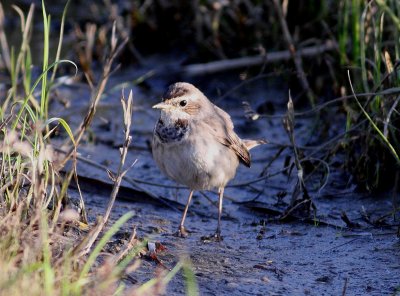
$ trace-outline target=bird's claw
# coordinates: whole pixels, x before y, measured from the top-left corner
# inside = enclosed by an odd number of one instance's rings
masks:
[[[207,236],[200,237],[202,238],[200,239],[204,242],[208,241],[209,242],[213,241],[214,242],[222,242],[223,240],[223,238],[220,233],[216,232],[217,233]]]
[[[216,242],[220,242],[223,241],[223,237],[221,236],[220,232],[216,232],[213,237]]]
[[[175,236],[183,238],[187,238],[189,234],[187,230],[182,226],[180,226],[178,230],[175,234]]]

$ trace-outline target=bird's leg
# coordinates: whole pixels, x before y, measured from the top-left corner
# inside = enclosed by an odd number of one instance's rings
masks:
[[[219,189],[219,198],[218,215],[218,221],[217,228],[215,233],[215,237],[217,241],[221,241],[222,240],[221,233],[221,221],[222,211],[223,197],[224,189],[225,188],[221,187]]]
[[[191,190],[188,198],[187,203],[185,207],[181,221],[179,227],[178,232],[178,236],[181,237],[187,237],[188,235],[188,234],[184,227],[184,224],[188,209],[193,195],[194,190]]]

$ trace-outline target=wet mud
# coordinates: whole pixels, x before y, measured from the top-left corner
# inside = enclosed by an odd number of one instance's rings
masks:
[[[206,82],[194,81],[209,97],[232,116],[237,133],[242,137],[268,139],[271,143],[252,150],[253,164],[251,168],[240,167],[235,178],[226,189],[222,227],[223,242],[217,242],[201,239],[214,232],[217,224],[217,192],[196,192],[186,221],[190,236],[185,239],[174,236],[189,192],[163,176],[152,159],[150,147],[152,130],[159,113],[151,108],[159,99],[169,81],[150,79],[146,89],[134,86],[129,78],[138,73],[123,73],[111,82],[110,90],[100,104],[91,133],[85,144],[79,147],[79,155],[90,162],[78,161],[78,172],[89,217],[92,223],[96,216],[104,214],[112,184],[104,168],[116,170],[119,159],[118,149],[122,140],[122,111],[119,101],[122,87],[133,90],[135,107],[131,134],[133,138],[127,163],[137,162],[127,175],[132,182],[124,181],[111,218],[115,220],[128,211],[133,211],[134,216],[119,234],[129,233],[135,225],[139,237],[162,243],[167,249],[157,255],[166,267],[171,268],[184,256],[190,257],[201,295],[393,295],[400,288],[400,244],[396,234],[397,228],[383,224],[379,227],[368,223],[365,218],[366,212],[372,220],[389,213],[393,210],[392,193],[376,196],[358,193],[346,174],[332,167],[325,186],[321,189],[322,180],[315,178],[308,183],[310,194],[317,209],[315,216],[307,217],[297,214],[282,222],[278,218],[288,206],[298,177],[295,170],[288,174],[282,170],[288,157],[292,157],[292,150],[288,148],[278,155],[281,144],[289,145],[289,140],[283,127],[281,114],[286,113],[287,91],[278,81],[258,80],[230,92],[238,81],[225,82],[221,79],[211,79]],[[58,89],[59,101],[53,102],[53,111],[66,98],[71,104],[59,116],[74,124],[78,125],[86,109],[89,90],[84,86],[66,86]],[[311,117],[296,118],[295,134],[298,146],[316,145],[309,133],[318,123]],[[143,260],[140,269],[131,274],[128,284],[140,284],[154,277],[158,268],[155,262]],[[255,108],[274,106],[272,117],[251,121],[245,119],[242,101],[247,101]],[[185,281],[180,273],[167,287],[166,295],[185,295]],[[390,225],[398,224],[390,214],[384,221]],[[350,229],[343,219],[343,212],[354,225]],[[78,197],[77,191],[71,188],[69,194],[73,199]],[[274,156],[266,171],[269,177],[259,178]],[[345,126],[331,131],[332,135]]]

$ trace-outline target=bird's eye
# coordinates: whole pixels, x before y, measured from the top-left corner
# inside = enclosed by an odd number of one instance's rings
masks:
[[[187,105],[187,101],[185,100],[181,100],[183,101],[179,101],[181,102],[179,103],[181,107],[183,107]]]

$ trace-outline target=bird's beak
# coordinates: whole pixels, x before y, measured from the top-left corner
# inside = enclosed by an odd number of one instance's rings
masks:
[[[153,107],[151,108],[164,110],[171,109],[172,106],[169,104],[164,103],[166,102],[162,102],[157,104],[153,106],[151,106]]]

